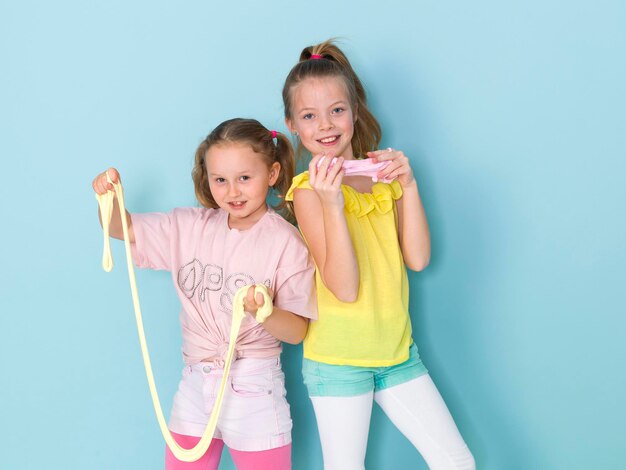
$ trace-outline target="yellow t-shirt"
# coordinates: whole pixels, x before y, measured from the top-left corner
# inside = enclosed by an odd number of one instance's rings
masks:
[[[410,318],[408,312],[409,284],[397,233],[395,203],[402,195],[402,189],[398,181],[388,184],[379,182],[373,185],[371,193],[360,193],[350,186],[341,185],[345,201],[344,212],[359,267],[360,285],[357,301],[353,303],[344,303],[338,300],[322,281],[318,270],[316,276],[318,311],[318,320],[311,322],[304,343],[304,357],[313,360],[330,364],[377,367],[394,365],[407,361],[409,354],[409,347],[412,343]],[[286,200],[293,200],[293,190],[298,189],[312,189],[308,181],[308,171],[295,177],[286,196]]]

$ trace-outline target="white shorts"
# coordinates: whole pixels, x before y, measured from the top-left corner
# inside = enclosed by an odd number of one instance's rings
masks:
[[[242,451],[262,451],[284,446],[291,443],[292,422],[284,384],[284,376],[279,357],[261,359],[255,358],[243,358],[235,361],[232,365],[214,437],[223,440],[228,447]],[[184,367],[178,390],[174,398],[169,425],[169,429],[177,433],[190,436],[202,436],[206,427],[218,393],[223,372],[223,368],[216,367],[213,363],[200,363]]]

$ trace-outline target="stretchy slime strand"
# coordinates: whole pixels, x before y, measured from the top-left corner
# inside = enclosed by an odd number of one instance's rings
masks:
[[[114,197],[117,196],[121,216],[130,286],[142,355],[149,387],[158,423],[167,445],[178,460],[188,462],[196,461],[205,454],[213,438],[216,427],[231,366],[242,320],[245,316],[244,307],[244,300],[249,286],[242,287],[234,294],[231,329],[228,349],[225,361],[224,370],[217,397],[210,418],[203,434],[196,446],[190,449],[184,449],[174,440],[167,426],[162,410],[156,388],[145,335],[140,307],[128,232],[128,227],[122,187],[121,183],[112,183],[107,174],[107,180],[114,186],[114,191],[109,191],[103,195],[95,194],[99,204],[104,236],[104,250],[102,263],[104,271],[111,272],[113,264],[109,240],[109,227],[112,214]],[[273,305],[267,289],[264,285],[255,285],[255,293],[261,293],[264,298],[264,304],[258,311],[256,317],[260,324],[272,313]]]

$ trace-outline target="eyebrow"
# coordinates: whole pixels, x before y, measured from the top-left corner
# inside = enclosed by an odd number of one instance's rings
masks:
[[[343,100],[339,100],[335,102],[334,102],[329,106],[328,107],[330,108],[335,106],[339,104],[347,105],[348,102]],[[318,108],[308,107],[304,107],[306,108],[302,108],[298,111],[300,112],[317,109]]]
[[[248,168],[244,170],[240,171],[235,174],[235,177],[243,176],[247,176],[254,173],[254,170]],[[207,174],[211,177],[219,177],[224,178],[226,177],[219,173],[214,173],[207,170]]]

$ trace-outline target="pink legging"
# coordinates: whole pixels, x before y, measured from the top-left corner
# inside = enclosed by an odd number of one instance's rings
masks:
[[[291,470],[291,443],[284,446],[264,451],[240,451],[228,448],[235,466],[239,470]],[[205,455],[195,462],[182,462],[175,457],[166,445],[165,466],[165,470],[217,470],[219,465],[224,444],[223,440],[219,439],[213,439]],[[172,435],[178,444],[185,448],[193,448],[199,441],[201,437],[188,436],[179,434],[172,432]]]

